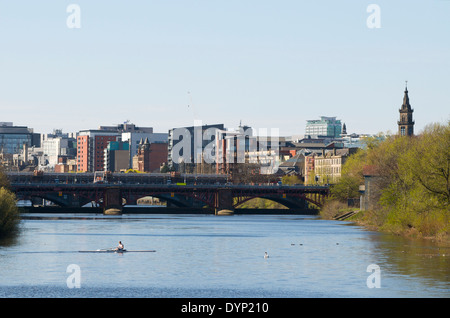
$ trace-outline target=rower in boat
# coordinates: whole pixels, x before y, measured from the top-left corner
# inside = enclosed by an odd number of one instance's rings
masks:
[[[119,241],[119,244],[118,247],[114,250],[119,251],[123,251],[124,250],[124,246],[121,241]]]

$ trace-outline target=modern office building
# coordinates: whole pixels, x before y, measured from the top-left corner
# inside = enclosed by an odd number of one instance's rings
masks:
[[[324,137],[333,138],[340,138],[342,129],[341,120],[337,120],[336,117],[331,117],[321,116],[321,120],[307,120],[305,132],[305,138],[326,138]]]
[[[74,138],[73,134],[63,133],[61,129],[55,129],[52,134],[41,134],[41,147],[43,154],[47,156],[49,166],[53,167],[57,164],[61,163],[59,159],[61,157],[65,157],[71,159],[75,158],[77,153],[76,148],[76,138]]]
[[[51,137],[46,139],[42,141],[42,150],[44,154],[48,156],[48,162],[50,166],[55,166],[58,162],[58,158],[61,154],[61,149],[65,148],[66,150],[68,147],[68,140],[60,137],[56,137],[56,138]]]
[[[29,128],[25,126],[14,126],[12,122],[0,122],[0,153],[7,154],[17,154],[23,150],[24,144],[29,148],[34,147],[40,147],[40,134],[34,133],[32,128]]]
[[[118,140],[120,136],[120,133],[112,131],[98,130],[83,130],[78,133],[77,140],[77,171],[82,172],[87,172],[104,171],[104,151],[107,147],[109,142]]]
[[[204,125],[199,124],[198,126],[176,128],[169,130],[168,139],[168,167],[178,169],[179,164],[194,164],[201,163],[205,160],[204,155],[206,153],[205,148],[210,145],[215,145],[215,138],[217,130],[223,130],[225,129],[223,124]],[[208,155],[214,156],[213,161],[215,157],[215,152]]]
[[[129,143],[120,141],[110,141],[104,151],[104,171],[118,172],[130,169],[130,152]]]
[[[99,130],[106,131],[117,132],[121,133],[130,132],[152,133],[153,133],[153,127],[139,127],[134,124],[129,123],[129,121],[127,121],[122,124],[119,124],[115,126],[101,126],[100,125]]]
[[[257,137],[253,137],[253,129],[247,126],[243,126],[238,129],[229,131],[227,130],[218,130],[216,134],[216,152],[215,165],[217,174],[228,174],[230,175],[239,173],[243,166],[250,163],[249,151],[251,151],[255,161],[257,161],[258,143]]]
[[[153,127],[141,127],[127,121],[122,124],[119,124],[115,126],[100,126],[98,130],[104,131],[115,132],[119,133],[121,137],[121,141],[129,143],[129,166],[133,168],[133,158],[137,155],[140,141],[143,140],[148,139],[150,144],[157,143],[163,143],[167,144],[168,140],[168,133],[154,133]]]
[[[121,169],[127,169],[133,167],[133,157],[138,154],[139,142],[142,140],[148,139],[151,144],[157,143],[164,144],[167,149],[168,133],[153,133],[153,127],[139,127],[128,122],[114,126],[101,126],[96,130],[84,130],[79,132],[77,138],[77,167],[78,171],[87,171],[92,172],[106,169],[109,171],[118,171]],[[111,144],[110,151],[117,151],[117,156],[121,157],[120,162],[113,163],[117,158],[112,161],[106,157],[108,153],[107,147],[110,142],[127,142],[128,146],[128,150],[122,149],[112,149],[119,144]],[[122,163],[125,157],[125,153],[127,153],[127,164]],[[118,170],[119,165],[121,168]]]

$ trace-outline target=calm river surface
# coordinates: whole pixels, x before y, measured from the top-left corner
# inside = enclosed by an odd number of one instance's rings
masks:
[[[450,298],[450,249],[439,248],[433,245],[369,231],[345,222],[321,220],[314,216],[239,215],[229,216],[199,215],[176,215],[160,214],[109,216],[94,214],[25,214],[21,234],[14,242],[0,242],[0,297],[53,297],[134,297],[195,298],[199,297],[224,298],[243,297],[292,298],[315,297],[425,297]],[[128,250],[157,250],[152,253],[79,253],[79,251],[115,247],[120,239]],[[79,282],[79,288],[69,288],[68,282]],[[263,258],[267,250],[269,258]]]

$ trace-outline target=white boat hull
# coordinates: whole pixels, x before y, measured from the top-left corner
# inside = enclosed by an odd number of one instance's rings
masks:
[[[99,250],[94,250],[78,251],[81,253],[120,253],[137,252],[156,252],[156,250],[128,250],[124,249],[120,250],[112,249],[97,249]]]

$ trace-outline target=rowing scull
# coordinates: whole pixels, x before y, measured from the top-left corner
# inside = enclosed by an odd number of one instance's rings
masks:
[[[156,250],[129,250],[123,249],[119,250],[115,249],[97,249],[99,250],[94,250],[78,251],[81,253],[116,253],[133,252],[156,252]]]

